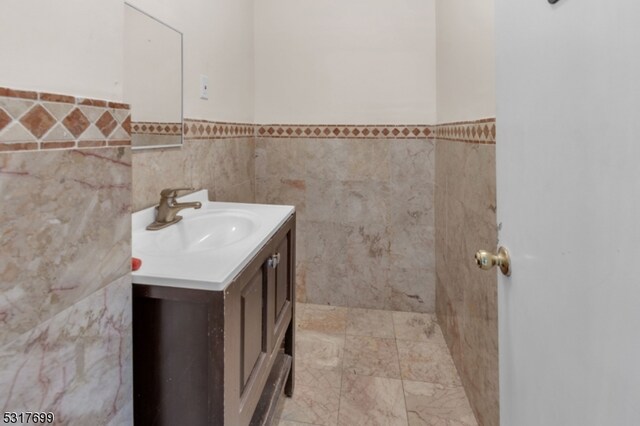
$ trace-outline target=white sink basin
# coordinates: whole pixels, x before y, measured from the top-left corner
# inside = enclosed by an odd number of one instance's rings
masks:
[[[152,232],[146,246],[139,247],[141,254],[160,255],[168,254],[173,255],[177,252],[190,253],[208,250],[218,250],[239,242],[248,237],[257,230],[260,218],[251,212],[247,211],[229,209],[225,211],[206,212],[202,214],[185,218],[176,224],[161,230]]]
[[[133,282],[139,284],[149,284],[209,290],[223,290],[295,211],[293,206],[286,206],[212,202],[208,201],[208,192],[204,190],[179,198],[180,202],[201,201],[202,209],[186,209],[179,212],[183,219],[179,222],[161,230],[151,231],[146,230],[146,226],[154,221],[156,212],[154,207],[133,213],[132,226],[133,241],[132,248],[133,256],[142,259],[142,267],[133,273]]]

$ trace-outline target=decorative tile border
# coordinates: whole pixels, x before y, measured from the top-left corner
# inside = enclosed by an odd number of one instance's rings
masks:
[[[0,87],[0,152],[34,150],[91,148],[113,146],[130,146],[130,114],[129,105],[101,100],[81,98],[66,95],[15,90]]]
[[[131,134],[141,134],[164,135],[178,135],[178,136],[182,134],[182,123],[170,122],[131,122]]]
[[[255,134],[255,125],[244,123],[219,122],[203,120],[184,119],[184,135],[185,139],[190,140],[220,139],[239,138],[253,137]]]
[[[304,138],[329,139],[436,139],[478,144],[495,144],[495,137],[496,133],[495,118],[472,121],[448,123],[437,125],[279,125],[275,124],[267,125],[255,125],[257,138]]]
[[[496,144],[496,123],[495,118],[488,118],[475,121],[448,123],[435,126],[434,139],[477,144]]]
[[[272,124],[268,125],[256,125],[256,137],[279,138],[308,138],[331,139],[418,139],[429,137],[432,133],[432,126],[424,125],[285,125]]]
[[[182,131],[186,140],[204,140],[254,137],[263,138],[361,139],[435,139],[478,144],[495,144],[496,129],[495,118],[435,125],[296,125],[271,124],[266,125],[187,119],[183,123],[131,122],[129,105],[101,100],[79,98],[66,95],[15,90],[0,87],[0,152],[32,150],[90,148],[112,146],[131,146],[131,134],[179,135]]]

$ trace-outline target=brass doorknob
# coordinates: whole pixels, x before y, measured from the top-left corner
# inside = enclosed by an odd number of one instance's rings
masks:
[[[484,250],[479,250],[475,255],[475,259],[478,267],[484,270],[489,270],[495,266],[498,266],[503,274],[506,276],[511,276],[510,262],[510,258],[508,250],[503,247],[499,247],[497,256]]]

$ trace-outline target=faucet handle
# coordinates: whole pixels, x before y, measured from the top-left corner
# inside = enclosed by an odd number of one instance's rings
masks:
[[[184,188],[166,188],[161,191],[160,195],[164,198],[175,198],[178,194],[179,191],[192,191],[195,189],[193,188],[186,187]]]

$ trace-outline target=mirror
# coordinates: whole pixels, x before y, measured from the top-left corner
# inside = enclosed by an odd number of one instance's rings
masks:
[[[124,100],[131,105],[131,139],[133,149],[163,148],[182,145],[183,111],[183,37],[181,32],[132,5],[125,2],[124,39]]]

